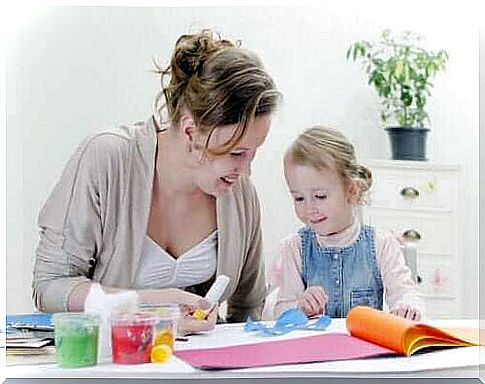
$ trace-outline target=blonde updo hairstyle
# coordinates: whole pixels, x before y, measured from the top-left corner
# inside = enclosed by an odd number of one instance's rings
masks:
[[[357,183],[358,189],[356,200],[357,205],[366,203],[366,194],[372,184],[372,174],[370,170],[356,161],[355,150],[353,145],[342,133],[335,129],[322,126],[315,126],[306,130],[301,134],[297,138],[291,145],[285,154],[285,167],[288,163],[296,165],[309,165],[314,167],[319,170],[324,169],[329,169],[338,173],[342,179],[345,186],[347,186],[353,181]]]
[[[209,30],[204,30],[199,33],[180,36],[175,45],[174,51],[169,64],[166,68],[162,68],[155,63],[157,73],[161,74],[161,90],[157,96],[156,107],[159,116],[168,115],[168,123],[172,126],[177,126],[184,108],[188,110],[193,118],[198,130],[205,138],[204,149],[214,155],[221,155],[227,153],[239,143],[246,131],[249,122],[258,117],[270,114],[276,109],[280,96],[273,80],[265,70],[259,58],[251,52],[239,47],[239,42],[235,43],[215,35]],[[230,139],[223,145],[210,151],[207,147],[211,136],[216,127],[237,124],[237,128]]]

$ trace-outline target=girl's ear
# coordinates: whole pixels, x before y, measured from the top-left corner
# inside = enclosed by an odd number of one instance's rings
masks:
[[[356,180],[352,180],[348,183],[346,196],[347,198],[347,202],[350,204],[357,204],[359,196],[360,191],[360,187],[357,181]]]

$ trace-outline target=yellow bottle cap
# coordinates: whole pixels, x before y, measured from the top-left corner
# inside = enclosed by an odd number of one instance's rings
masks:
[[[168,361],[172,354],[172,350],[169,346],[164,344],[159,344],[161,345],[156,345],[152,347],[151,353],[150,358],[151,356],[151,362],[154,363],[164,363]]]
[[[196,309],[192,315],[195,319],[200,320],[204,320],[206,317],[206,313],[202,310],[199,308],[197,309]]]

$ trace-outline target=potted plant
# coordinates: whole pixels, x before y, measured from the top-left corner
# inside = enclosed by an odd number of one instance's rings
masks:
[[[429,51],[421,46],[422,37],[410,32],[404,32],[398,35],[393,35],[390,30],[384,30],[377,42],[370,42],[363,40],[351,44],[347,52],[347,60],[363,62],[368,78],[368,84],[374,86],[377,91],[382,104],[381,119],[385,126],[390,138],[392,150],[392,158],[396,160],[426,160],[426,138],[429,128],[425,126],[430,120],[426,108],[427,98],[431,96],[430,88],[434,86],[431,81],[439,71],[444,69],[449,56],[447,52],[443,50],[436,52]]]

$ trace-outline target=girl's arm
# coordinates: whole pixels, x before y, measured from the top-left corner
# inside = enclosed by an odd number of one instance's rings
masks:
[[[419,293],[416,285],[412,279],[411,271],[406,264],[401,244],[396,235],[391,232],[378,230],[376,232],[376,254],[378,263],[386,292],[386,300],[390,310],[400,305],[408,305],[415,308],[422,313],[424,309],[423,300],[419,297]]]
[[[297,307],[298,303],[302,296],[305,290],[301,274],[302,273],[301,258],[301,247],[299,234],[295,234],[281,242],[279,251],[282,265],[281,272],[281,284],[277,296],[274,312],[274,317],[277,317],[285,310],[292,307]]]

